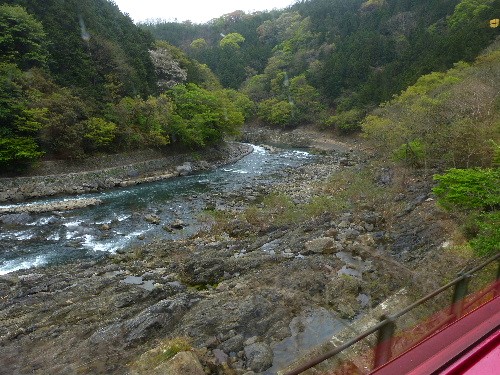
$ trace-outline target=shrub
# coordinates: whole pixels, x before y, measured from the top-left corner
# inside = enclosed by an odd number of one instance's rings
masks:
[[[480,215],[476,220],[478,232],[475,238],[470,241],[470,243],[476,253],[481,256],[491,254],[500,251],[500,211],[494,211],[496,212],[487,213]]]
[[[117,126],[113,123],[105,120],[101,118],[93,117],[86,121],[86,132],[84,136],[89,142],[91,148],[99,149],[104,147],[110,144],[114,140],[116,133]]]
[[[406,143],[400,146],[394,153],[394,159],[398,161],[403,161],[409,165],[415,167],[419,167],[423,166],[425,159],[425,152],[424,145],[419,140],[415,140]]]
[[[33,138],[27,137],[12,137],[4,138],[0,137],[0,167],[8,169],[21,169],[25,167],[35,160],[42,156],[43,152],[39,151],[39,148]]]
[[[500,250],[500,168],[494,169],[452,169],[442,175],[437,175],[433,178],[439,183],[433,190],[439,199],[439,204],[449,210],[458,210],[466,214],[464,231],[470,242],[471,246],[478,255],[486,255]]]
[[[345,111],[329,117],[325,124],[327,126],[336,128],[339,132],[343,134],[347,134],[355,132],[361,130],[361,121],[364,116],[364,112],[356,109]]]
[[[432,191],[438,196],[440,204],[447,209],[471,210],[475,209],[489,211],[500,208],[500,169],[495,169],[451,169],[446,173],[442,175],[435,175],[434,178],[439,183]]]
[[[266,122],[272,125],[286,127],[294,124],[294,104],[287,101],[281,100],[275,98],[271,98],[264,101],[259,104],[258,115]]]

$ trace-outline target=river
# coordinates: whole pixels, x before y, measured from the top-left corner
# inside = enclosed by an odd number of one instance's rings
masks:
[[[7,220],[0,220],[0,275],[18,270],[81,259],[96,258],[154,238],[178,239],[192,235],[199,231],[204,222],[200,217],[200,213],[209,205],[222,205],[224,195],[232,192],[241,193],[258,185],[272,184],[280,180],[280,174],[288,168],[295,168],[311,162],[316,157],[304,151],[289,149],[281,149],[271,152],[260,146],[254,146],[255,151],[235,163],[215,170],[167,180],[97,193],[68,197],[59,197],[36,201],[36,203],[44,203],[62,199],[97,198],[104,202],[100,205],[77,210],[34,214],[23,214],[22,220],[11,222]],[[181,230],[165,231],[164,226],[181,219],[187,226]],[[156,225],[145,220],[145,215],[154,215],[161,220],[161,225]]]

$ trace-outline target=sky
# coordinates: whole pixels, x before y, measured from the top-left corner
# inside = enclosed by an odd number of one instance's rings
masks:
[[[177,20],[179,22],[189,20],[195,23],[204,23],[225,14],[230,13],[236,10],[242,10],[248,13],[255,11],[277,9],[282,9],[296,2],[293,0],[113,0],[118,6],[123,13],[128,13],[131,18],[136,22],[150,20],[163,19],[169,21]]]

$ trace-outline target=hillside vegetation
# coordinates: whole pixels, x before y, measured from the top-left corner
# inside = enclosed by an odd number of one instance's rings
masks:
[[[224,15],[205,24],[158,22],[135,26],[129,17],[122,14],[114,3],[106,0],[65,1],[9,0],[0,7],[0,83],[2,87],[0,102],[0,165],[3,170],[22,169],[40,158],[81,158],[98,152],[113,152],[178,144],[192,148],[218,142],[226,133],[235,133],[244,120],[254,115],[269,125],[285,127],[314,123],[345,133],[360,130],[359,121],[372,109],[415,82],[422,74],[445,70],[460,60],[471,62],[494,38],[496,31],[488,27],[487,21],[494,10],[500,8],[500,0],[398,1],[394,0],[368,1],[319,0],[299,1],[287,9],[249,14],[239,11]],[[183,105],[182,100],[193,101],[191,105]]]
[[[500,93],[498,86],[500,79],[500,38],[471,64],[460,62],[447,72],[424,75],[413,85],[390,101],[383,104],[364,119],[362,126],[366,136],[381,154],[403,162],[414,168],[420,168],[447,172],[433,176],[437,183],[434,191],[443,207],[453,212],[462,224],[462,230],[477,253],[482,255],[498,251],[500,242]]]
[[[200,147],[219,142],[224,134],[236,132],[248,113],[248,100],[237,92],[223,89],[218,80],[208,67],[189,58],[180,50],[164,42],[155,43],[151,35],[135,26],[129,17],[122,14],[114,3],[104,0],[65,1],[13,0],[0,5],[0,172],[19,171],[42,157],[69,159],[75,159],[99,152],[115,152],[154,147],[163,149],[168,145],[179,145],[183,147]]]
[[[500,0],[424,0],[420,1],[382,0],[310,0],[298,1],[286,10],[246,14],[240,10],[223,16],[203,25],[197,25],[186,22],[182,24],[158,21],[140,26],[155,36],[181,48],[190,56],[208,65],[218,76],[224,86],[240,89],[258,103],[258,115],[264,122],[284,127],[313,122],[336,128],[343,132],[359,130],[359,122],[368,111],[412,84],[422,75],[435,71],[444,71],[460,60],[470,62],[491,42],[497,33],[489,27],[488,21],[500,6]]]

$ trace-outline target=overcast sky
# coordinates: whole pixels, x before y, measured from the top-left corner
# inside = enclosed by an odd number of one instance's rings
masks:
[[[163,19],[172,21],[176,19],[180,22],[187,20],[197,23],[204,23],[212,19],[231,12],[235,10],[242,10],[247,13],[260,10],[270,10],[274,8],[281,9],[295,3],[295,0],[114,0],[122,12],[128,13],[135,22],[142,21],[149,19]]]

